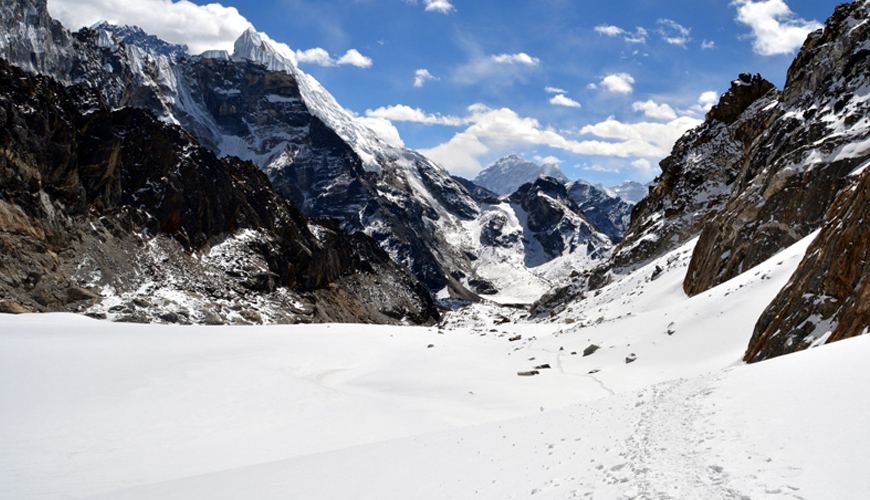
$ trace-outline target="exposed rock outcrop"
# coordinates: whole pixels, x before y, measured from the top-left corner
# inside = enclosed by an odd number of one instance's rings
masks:
[[[744,360],[753,362],[805,349],[811,346],[866,334],[870,325],[870,169],[865,168],[859,179],[848,189],[842,192],[828,212],[827,221],[809,248],[805,257],[787,285],[764,312],[756,326]]]
[[[779,97],[774,86],[759,75],[741,74],[707,115],[704,124],[684,135],[675,145],[671,154],[660,163],[662,174],[652,183],[649,195],[633,208],[630,227],[623,240],[614,252],[612,263],[615,269],[630,269],[661,255],[697,235],[725,204],[734,189],[743,165],[743,154],[763,128],[765,110]]]
[[[527,227],[531,233],[525,239],[538,241],[546,254],[545,260],[549,260],[562,255],[574,253],[582,246],[584,253],[594,260],[606,258],[612,246],[610,240],[591,223],[568,194],[563,182],[556,178],[541,176],[532,183],[524,184],[508,198],[510,202],[521,206],[527,217]]]
[[[763,109],[745,111],[741,119],[748,125],[740,131],[744,136],[740,172],[727,203],[704,228],[696,247],[683,288],[691,295],[698,294],[757,265],[820,227],[835,198],[849,183],[848,174],[870,157],[870,123],[867,118],[870,108],[866,89],[870,81],[870,50],[866,49],[870,33],[865,3],[861,0],[851,5],[839,6],[824,28],[810,35],[791,67],[781,97]]]
[[[75,87],[67,88],[47,78],[28,75],[0,60],[0,248],[0,297],[22,309],[37,311],[77,310],[121,320],[219,323],[282,322],[332,320],[393,322],[402,321],[429,322],[438,314],[428,294],[415,279],[391,262],[373,241],[363,236],[349,237],[328,222],[310,222],[287,199],[273,190],[266,176],[254,164],[229,157],[219,160],[182,129],[161,123],[147,111],[129,108],[110,112],[96,93]],[[341,311],[320,307],[339,298],[349,305]]]
[[[566,188],[569,197],[577,203],[579,209],[586,217],[591,222],[602,232],[606,235],[616,244],[620,242],[628,229],[633,205],[617,196],[612,196],[602,189],[582,180],[578,180],[567,183]]]

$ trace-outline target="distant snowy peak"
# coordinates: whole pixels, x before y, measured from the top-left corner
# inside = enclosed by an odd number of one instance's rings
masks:
[[[630,180],[626,180],[622,184],[605,189],[631,204],[637,204],[648,195],[648,186]]]
[[[500,195],[507,195],[514,192],[524,184],[533,182],[542,175],[552,177],[567,183],[567,178],[557,165],[547,164],[542,166],[535,163],[529,162],[515,154],[511,154],[498,160],[479,173],[472,182]]]

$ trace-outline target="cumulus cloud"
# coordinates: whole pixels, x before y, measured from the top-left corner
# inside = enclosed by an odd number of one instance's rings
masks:
[[[545,87],[545,92],[555,94],[567,94],[567,91],[559,88],[553,87],[547,86],[549,87]]]
[[[720,96],[718,92],[714,91],[706,91],[700,95],[696,104],[692,106],[691,111],[704,114],[709,111],[712,107],[718,103]]]
[[[608,91],[613,93],[630,94],[634,91],[632,85],[636,80],[628,73],[614,73],[603,78],[599,85]],[[593,84],[588,88],[598,88],[598,85]]]
[[[367,116],[365,117],[357,117],[357,121],[371,130],[382,140],[388,144],[400,148],[405,146],[397,128],[392,123],[390,120],[384,118]]]
[[[500,54],[491,56],[491,59],[498,64],[514,64],[534,66],[540,65],[540,59],[532,57],[525,53],[521,52],[516,54]]]
[[[630,143],[647,145],[646,154],[630,154],[625,156],[660,157],[666,156],[675,142],[689,130],[701,124],[701,120],[689,117],[680,117],[665,123],[652,123],[648,122],[632,123],[623,123],[611,117],[604,121],[583,127],[579,132],[580,135],[593,135],[600,138],[611,139],[621,141],[626,144]]]
[[[735,0],[731,5],[737,7],[737,21],[750,27],[753,40],[753,49],[758,55],[769,56],[792,53],[801,47],[809,33],[823,27],[821,23],[814,20],[808,21],[797,17],[783,0],[764,0],[760,1],[744,0]]]
[[[434,80],[436,81],[441,79],[434,76],[426,69],[419,69],[415,71],[414,88],[419,88],[423,87],[426,81]]]
[[[426,11],[435,12],[446,14],[450,12],[455,10],[455,8],[449,1],[445,0],[423,0],[426,5]]]
[[[700,120],[682,117],[667,123],[648,123],[626,124],[611,118],[604,122],[585,127],[577,133],[596,137],[585,140],[573,140],[549,127],[542,126],[536,119],[521,116],[509,108],[492,109],[480,103],[468,108],[470,116],[464,119],[470,124],[468,128],[458,133],[449,141],[430,149],[419,151],[455,173],[472,175],[482,168],[479,159],[482,155],[514,149],[518,146],[544,146],[580,155],[604,156],[620,158],[655,158],[665,156],[679,137],[687,130],[699,124]]]
[[[559,106],[578,108],[582,107],[580,103],[568,97],[563,94],[557,94],[549,100],[550,104]]]
[[[631,105],[634,111],[642,111],[644,115],[650,118],[657,119],[672,120],[677,118],[676,112],[667,104],[658,104],[651,100],[644,102],[636,102]]]
[[[650,161],[644,158],[641,158],[631,162],[631,165],[637,169],[648,173],[653,171],[652,165]]]
[[[324,66],[334,66],[336,62],[325,49],[319,48],[315,48],[303,51],[299,50],[295,51],[297,63],[309,63]]]
[[[550,156],[542,157],[540,155],[536,155],[532,159],[543,165],[559,165],[565,162],[559,158],[554,156]]]
[[[469,122],[465,119],[453,116],[445,116],[438,114],[427,114],[423,110],[400,104],[366,111],[366,116],[369,117],[385,119],[392,121],[409,122],[433,125],[434,124],[452,126],[460,126]]]
[[[49,9],[53,17],[61,21],[67,28],[75,30],[104,20],[113,24],[138,26],[147,32],[173,43],[187,45],[192,53],[197,54],[206,50],[215,49],[232,51],[234,41],[247,29],[253,25],[233,7],[225,7],[216,3],[197,5],[189,1],[153,0],[120,1],[114,0],[50,0]]]
[[[371,67],[373,63],[371,59],[363,55],[355,49],[350,49],[341,57],[337,61],[337,65],[350,65],[362,68],[367,68]]]
[[[658,32],[664,41],[672,45],[681,46],[685,48],[687,43],[692,40],[690,37],[691,30],[670,19],[660,19],[656,22],[659,26]]]
[[[435,12],[444,14],[448,14],[456,10],[449,0],[423,0],[423,4],[425,5],[425,11],[430,12]],[[416,0],[403,0],[407,3],[412,4],[416,4],[419,2]]]
[[[362,68],[367,68],[372,66],[372,60],[364,56],[354,49],[349,50],[346,54],[336,60],[324,49],[320,48],[309,49],[304,51],[300,50],[294,51],[284,44],[278,44],[286,51],[295,56],[295,60],[296,64],[316,64],[322,66],[329,67],[341,65],[350,65]]]
[[[74,30],[103,21],[118,25],[133,25],[168,42],[186,45],[192,54],[198,54],[208,50],[225,50],[232,52],[235,40],[246,30],[254,26],[233,7],[225,7],[216,3],[198,5],[186,0],[140,0],[125,2],[114,0],[50,0],[49,7],[51,14],[68,28]],[[333,66],[348,64],[365,68],[372,66],[372,60],[352,49],[336,61],[325,49],[292,50],[280,43],[297,63]]]
[[[701,48],[703,49],[701,50],[711,50],[716,48],[716,44],[715,41],[709,40],[711,41],[705,40],[703,40]]]

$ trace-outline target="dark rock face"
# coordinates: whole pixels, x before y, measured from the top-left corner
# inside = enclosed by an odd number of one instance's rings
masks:
[[[870,53],[865,48],[870,30],[863,22],[868,18],[865,8],[858,3],[839,7],[822,31],[811,34],[790,69],[781,99],[762,110],[746,110],[739,118],[747,124],[738,132],[745,137],[739,174],[727,203],[703,229],[684,284],[685,291],[691,295],[705,291],[757,265],[820,227],[827,211],[837,196],[849,183],[847,175],[870,156],[870,152],[862,145],[870,136],[866,120],[870,107],[866,100],[856,97],[867,84],[870,73]]]
[[[33,77],[0,61],[0,228],[0,296],[24,309],[37,311],[80,310],[134,321],[251,322],[266,315],[271,322],[324,320],[389,321],[430,321],[438,316],[428,295],[414,279],[399,269],[367,237],[350,237],[334,228],[309,222],[287,199],[274,191],[265,175],[255,165],[231,157],[219,160],[182,129],[162,124],[148,112],[129,108],[109,112],[95,93],[73,87],[68,89],[44,77]],[[199,311],[177,303],[155,303],[163,286],[187,295]],[[320,305],[344,295],[352,306],[338,318]],[[395,281],[357,291],[378,270],[380,279]],[[104,311],[98,297],[108,303],[121,297],[126,302]]]
[[[578,207],[582,212],[595,226],[615,243],[619,243],[629,227],[632,205],[618,197],[611,197],[604,191],[595,186],[583,181],[575,181],[567,184],[566,188],[569,197],[577,203]]]
[[[526,236],[527,239],[534,238],[539,242],[550,259],[569,253],[573,253],[580,245],[585,245],[587,252],[593,259],[605,257],[612,246],[607,237],[599,232],[595,226],[591,224],[577,205],[568,194],[562,181],[553,177],[540,176],[534,183],[524,184],[508,198],[509,202],[519,205],[528,216],[527,225],[532,234]]]
[[[749,363],[805,349],[823,342],[832,342],[865,334],[870,326],[870,169],[865,169],[858,180],[849,188],[841,193],[829,211],[825,225],[808,250],[805,257],[787,285],[764,312],[756,326],[744,359]]]
[[[614,253],[613,264],[615,268],[630,268],[644,263],[667,252],[698,234],[726,203],[739,177],[743,163],[743,152],[752,142],[760,131],[758,121],[764,122],[765,109],[779,97],[772,84],[760,77],[743,74],[731,84],[729,91],[722,95],[719,102],[708,114],[704,124],[683,136],[675,145],[671,154],[660,163],[663,172],[652,184],[649,195],[633,208],[629,230]]]

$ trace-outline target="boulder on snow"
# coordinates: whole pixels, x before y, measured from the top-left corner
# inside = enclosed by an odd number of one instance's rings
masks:
[[[592,344],[586,348],[583,352],[583,357],[588,356],[593,354],[600,349],[600,346],[593,344]]]

